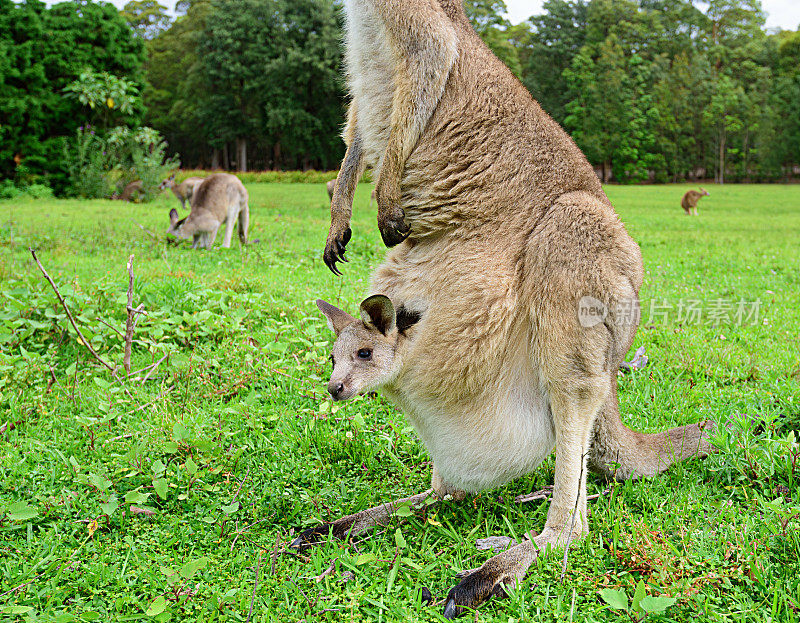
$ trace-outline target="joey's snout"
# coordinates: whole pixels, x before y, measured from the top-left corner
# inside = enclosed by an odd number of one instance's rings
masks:
[[[328,385],[327,390],[334,400],[341,400],[340,396],[344,393],[345,389],[344,383],[337,381],[331,381]]]
[[[328,384],[327,389],[329,393],[334,401],[341,401],[346,400],[355,395],[356,391],[352,382],[347,378],[345,379],[332,379]]]

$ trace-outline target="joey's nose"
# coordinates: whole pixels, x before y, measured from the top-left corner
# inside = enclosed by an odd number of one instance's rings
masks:
[[[340,382],[331,382],[328,386],[328,390],[330,394],[334,400],[338,400],[344,390],[344,384]]]

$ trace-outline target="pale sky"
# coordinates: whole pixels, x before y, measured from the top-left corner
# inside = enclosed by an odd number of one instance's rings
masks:
[[[767,28],[780,28],[788,30],[796,30],[800,24],[800,0],[762,0],[762,6],[767,14]],[[509,10],[508,15],[509,20],[515,24],[525,20],[532,15],[539,14],[544,0],[505,0]],[[120,8],[126,4],[128,0],[112,0],[112,3]],[[162,0],[160,1],[171,9],[174,9],[175,2]],[[51,0],[46,3],[50,5],[56,3]]]
[[[767,14],[767,20],[766,24],[768,28],[781,28],[787,30],[796,30],[800,24],[800,0],[762,0],[761,3],[764,10]],[[515,24],[525,20],[532,15],[540,14],[543,0],[505,0],[508,10],[508,19]]]

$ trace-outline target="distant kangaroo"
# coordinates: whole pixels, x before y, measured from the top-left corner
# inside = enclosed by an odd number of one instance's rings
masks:
[[[692,215],[690,214],[698,215],[697,204],[702,197],[711,195],[706,190],[701,187],[699,191],[691,190],[687,191],[683,196],[681,200],[681,205],[684,210],[686,215]]]
[[[143,192],[143,184],[141,180],[136,180],[127,184],[124,188],[122,192],[119,197],[120,200],[129,202],[133,201],[135,195],[141,195]]]
[[[236,176],[225,173],[210,175],[196,187],[191,200],[191,211],[188,217],[180,220],[176,209],[170,211],[170,226],[166,233],[182,239],[193,239],[192,248],[204,247],[209,250],[214,243],[219,227],[225,222],[226,228],[222,246],[226,248],[230,247],[234,224],[238,217],[238,233],[241,245],[246,245],[249,219],[248,192]]]
[[[175,184],[175,175],[172,175],[159,185],[159,189],[162,190],[169,188],[181,203],[182,209],[186,209],[186,201],[191,202],[192,195],[195,189],[206,178],[200,177],[188,177],[179,184]]]
[[[555,448],[555,483],[544,529],[539,535],[489,559],[448,593],[443,614],[449,619],[497,593],[501,584],[520,580],[539,553],[587,534],[586,491],[587,468],[621,479],[653,476],[675,461],[711,451],[705,424],[692,424],[649,436],[628,429],[619,418],[616,372],[633,341],[639,318],[638,292],[644,278],[641,254],[611,206],[592,168],[568,135],[532,99],[529,93],[473,32],[460,0],[345,0],[347,60],[351,101],[345,135],[347,147],[331,205],[332,222],[323,259],[334,272],[349,242],[353,191],[365,165],[376,168],[379,229],[386,245],[397,245],[372,275],[371,296],[362,303],[360,320],[326,303],[318,303],[337,336],[333,351],[334,366],[328,390],[337,401],[380,387],[406,415],[433,459],[432,490],[438,498],[492,488],[533,471]],[[303,532],[293,544],[300,548],[328,534],[345,538],[385,523],[399,502],[392,502]],[[405,500],[419,502],[428,492]]]

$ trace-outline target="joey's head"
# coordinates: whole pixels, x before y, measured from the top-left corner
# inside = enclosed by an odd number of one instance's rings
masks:
[[[704,189],[705,188],[700,187],[699,189],[701,193],[702,196],[709,196],[710,194],[709,192]]]
[[[179,219],[178,211],[174,208],[170,210],[169,216],[170,220],[170,225],[167,231],[167,235],[176,237],[180,239],[186,239],[190,238],[190,235],[184,231],[184,225],[187,218]]]
[[[334,400],[345,400],[385,384],[393,378],[399,370],[401,361],[398,355],[398,346],[405,337],[398,325],[396,309],[388,297],[381,295],[373,295],[361,302],[359,320],[325,301],[317,300],[317,305],[326,318],[328,325],[335,333],[337,338],[332,350],[333,371],[327,389]]]

